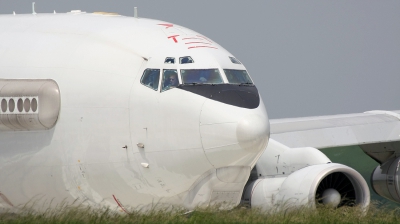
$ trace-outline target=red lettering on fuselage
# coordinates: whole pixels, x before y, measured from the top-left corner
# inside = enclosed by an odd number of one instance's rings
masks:
[[[176,38],[176,37],[180,35],[174,35],[172,36],[168,36],[168,39],[172,38],[173,39],[175,43],[179,43],[178,42]]]
[[[165,26],[166,30],[167,29],[171,27],[173,27],[173,24],[156,24],[158,25]]]

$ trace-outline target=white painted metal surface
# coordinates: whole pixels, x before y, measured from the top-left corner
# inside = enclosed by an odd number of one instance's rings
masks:
[[[282,119],[270,120],[271,126],[271,138],[272,138],[290,147],[309,147],[323,148],[343,146],[354,145],[360,145],[383,142],[400,141],[400,111],[385,112],[381,111],[374,111],[364,113],[328,116]]]
[[[170,69],[219,69],[223,80],[227,83],[222,68],[246,70],[243,65],[231,63],[229,57],[233,55],[205,36],[177,25],[155,20],[125,17],[107,13],[86,13],[76,11],[69,13],[0,16],[0,79],[51,80],[58,84],[61,100],[60,111],[56,125],[48,130],[0,131],[0,207],[13,208],[32,202],[39,206],[35,209],[47,208],[63,202],[70,203],[75,200],[94,206],[108,206],[122,210],[140,208],[157,204],[180,205],[189,208],[217,203],[237,205],[252,168],[268,142],[269,126],[267,115],[263,103],[254,109],[241,108],[214,101],[181,89],[175,88],[164,92],[156,91],[141,84],[140,79],[145,68]],[[177,57],[190,56],[196,61],[190,64],[163,64],[166,57]]]

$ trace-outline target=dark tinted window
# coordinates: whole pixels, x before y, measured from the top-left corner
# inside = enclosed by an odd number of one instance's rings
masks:
[[[167,57],[164,62],[164,63],[169,64],[174,64],[175,62],[175,58],[173,57]]]
[[[146,86],[154,90],[158,90],[159,81],[160,77],[160,69],[146,69],[143,74],[141,79],[141,83]]]
[[[232,63],[237,64],[241,64],[241,62],[235,58],[233,57],[229,57]]]
[[[223,81],[221,77],[218,69],[181,69],[181,73],[182,83],[185,84],[197,83],[214,84],[218,84],[223,83]]]
[[[186,56],[184,57],[180,57],[179,60],[180,64],[194,63],[194,61],[190,56]]]
[[[168,90],[172,88],[174,88],[179,85],[179,83],[177,71],[176,69],[164,69],[163,72],[162,90],[163,91]]]
[[[246,70],[238,70],[228,69],[224,69],[224,71],[228,80],[229,83],[235,83],[242,84],[240,83],[247,84],[253,84],[253,83],[248,74]]]

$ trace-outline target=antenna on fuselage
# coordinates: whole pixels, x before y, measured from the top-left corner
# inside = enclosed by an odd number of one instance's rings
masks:
[[[37,14],[35,11],[35,2],[33,2],[32,5],[32,14]]]
[[[16,15],[15,11],[13,11],[13,15]]]
[[[137,18],[138,18],[138,14],[137,7],[134,7],[134,17]]]

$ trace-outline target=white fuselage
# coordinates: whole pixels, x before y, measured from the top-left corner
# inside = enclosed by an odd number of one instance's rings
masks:
[[[232,63],[229,58],[231,54],[209,39],[193,31],[176,25],[154,20],[131,18],[111,15],[69,13],[65,14],[7,15],[0,16],[0,79],[52,79],[58,84],[61,100],[60,112],[55,126],[47,130],[6,130],[0,132],[0,207],[10,208],[32,202],[42,207],[54,206],[64,202],[70,203],[77,199],[91,205],[119,206],[121,210],[159,203],[177,204],[190,208],[195,206],[223,202],[238,204],[251,169],[265,148],[269,138],[269,122],[261,99],[257,108],[249,109],[224,103],[178,88],[162,91],[149,88],[141,83],[142,75],[146,68],[161,69],[216,69],[220,71],[224,83],[228,82],[223,69],[245,70],[244,65]],[[183,64],[178,63],[179,57],[190,56],[195,63]],[[174,57],[177,61],[173,64],[164,63],[165,57]]]

